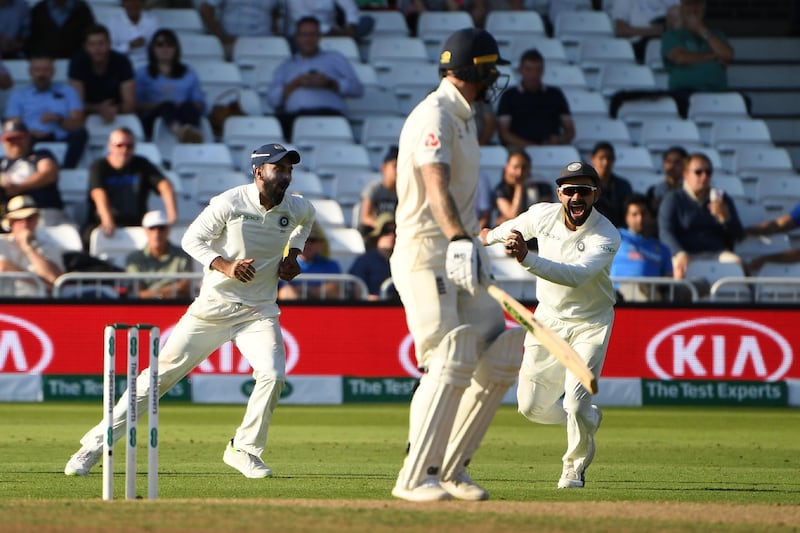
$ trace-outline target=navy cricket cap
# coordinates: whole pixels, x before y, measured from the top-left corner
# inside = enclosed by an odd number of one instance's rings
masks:
[[[298,152],[294,150],[290,150],[279,144],[266,144],[253,151],[250,158],[252,167],[258,167],[266,163],[274,164],[282,160],[286,157],[289,157],[292,164],[298,164],[300,161],[300,156]]]
[[[599,186],[600,179],[595,169],[589,164],[581,162],[572,162],[565,166],[561,171],[559,176],[556,180],[556,184],[561,185],[572,178],[581,177],[586,177],[591,178],[596,186]]]
[[[500,57],[499,49],[496,41],[490,33],[484,30],[475,28],[466,28],[455,32],[446,39],[441,52],[439,62],[439,69],[452,69],[483,64],[507,65],[511,63]]]

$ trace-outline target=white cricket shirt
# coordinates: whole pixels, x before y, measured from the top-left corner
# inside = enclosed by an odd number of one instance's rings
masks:
[[[287,247],[302,249],[314,223],[314,209],[312,204],[302,197],[287,194],[279,205],[267,210],[260,204],[258,188],[252,183],[228,190],[212,198],[209,204],[187,228],[181,243],[185,251],[204,266],[204,275],[200,295],[220,300],[260,307],[265,315],[270,315],[269,303],[274,307],[274,316],[280,312],[276,303],[279,264]],[[254,279],[247,283],[230,278],[218,271],[209,269],[211,263],[218,255],[229,261],[238,259],[253,258],[256,272]]]
[[[442,237],[442,230],[434,218],[429,206],[420,167],[426,164],[437,163],[448,165],[450,170],[449,190],[466,231],[474,236],[479,231],[475,205],[480,159],[480,152],[473,112],[469,103],[452,83],[443,78],[437,89],[420,102],[408,116],[401,131],[399,142],[397,186],[398,205],[395,214],[398,240],[410,238]]]
[[[487,239],[489,244],[505,242],[513,229],[519,231],[526,240],[537,237],[539,250],[538,254],[528,253],[521,265],[540,278],[537,282],[536,292],[539,303],[536,310],[564,320],[588,319],[607,312],[616,302],[614,289],[610,280],[610,265],[619,247],[621,239],[618,230],[594,208],[584,224],[573,231],[566,228],[563,207],[560,203],[541,202],[534,205],[517,217],[505,222],[489,232]]]

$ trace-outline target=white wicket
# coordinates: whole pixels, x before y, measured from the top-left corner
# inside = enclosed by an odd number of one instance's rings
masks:
[[[140,353],[139,331],[146,330],[149,334],[149,368],[148,417],[148,499],[156,499],[158,492],[158,416],[159,404],[158,363],[160,336],[159,328],[146,324],[129,325],[125,324],[111,324],[104,327],[104,395],[103,402],[105,427],[107,428],[103,449],[103,500],[112,500],[114,491],[113,421],[114,417],[115,391],[116,333],[120,329],[127,331],[127,379],[128,405],[126,421],[126,466],[125,475],[126,483],[125,498],[136,499],[136,482],[137,460],[136,456],[138,412],[136,397]]]

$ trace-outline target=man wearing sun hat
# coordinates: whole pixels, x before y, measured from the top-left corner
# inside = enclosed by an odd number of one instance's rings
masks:
[[[10,233],[0,240],[0,272],[29,272],[38,276],[45,284],[48,290],[63,271],[62,249],[56,244],[45,237],[37,238],[36,228],[40,218],[40,212],[33,198],[24,195],[11,198],[6,207],[6,211],[2,219],[2,228]],[[15,285],[14,296],[35,296],[39,293],[35,285],[20,279]]]
[[[491,230],[481,229],[481,238],[485,246],[504,242],[507,255],[515,257],[524,269],[537,276],[536,291],[538,302],[534,316],[571,344],[595,375],[600,376],[606,354],[614,317],[615,292],[610,279],[610,267],[621,241],[618,229],[594,207],[600,194],[598,174],[590,164],[575,161],[564,167],[556,180],[559,203],[542,202]],[[517,394],[519,412],[532,421],[544,424],[567,424],[567,450],[562,459],[562,473],[557,488],[584,488],[586,471],[595,454],[595,435],[602,419],[602,412],[592,401],[591,393],[544,348],[535,336],[529,333],[525,337],[523,362],[520,370]],[[526,240],[538,238],[538,254],[529,254]]]
[[[279,144],[266,144],[251,152],[253,183],[234,187],[214,197],[187,229],[181,243],[185,251],[202,265],[204,273],[200,293],[173,329],[159,355],[158,371],[162,395],[226,341],[233,341],[253,370],[254,383],[242,422],[226,445],[222,457],[224,462],[248,478],[263,478],[273,475],[261,458],[266,446],[269,426],[285,381],[285,350],[279,319],[280,310],[276,301],[278,279],[289,281],[301,273],[297,259],[314,223],[314,207],[307,199],[285,193],[291,182],[293,165],[300,163],[300,154]],[[83,436],[80,449],[70,458],[64,470],[66,475],[86,476],[100,458],[107,429],[102,421]],[[128,400],[125,392],[114,408],[113,439],[123,436]],[[137,402],[142,410],[146,407],[149,384],[149,368],[137,377]]]

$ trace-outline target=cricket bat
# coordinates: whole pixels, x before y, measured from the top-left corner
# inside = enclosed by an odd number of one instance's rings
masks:
[[[560,337],[551,329],[534,318],[533,313],[505,291],[494,285],[488,285],[489,294],[498,301],[508,314],[518,323],[533,334],[550,353],[568,370],[574,374],[583,386],[593,394],[597,394],[598,390],[597,380],[594,375],[577,353],[564,339]]]

